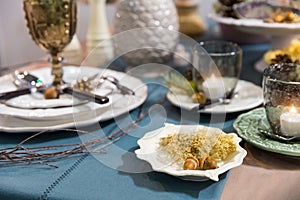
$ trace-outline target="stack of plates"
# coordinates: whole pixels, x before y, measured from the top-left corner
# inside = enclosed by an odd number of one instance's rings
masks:
[[[108,120],[128,112],[133,109],[139,106],[146,100],[147,94],[147,86],[140,80],[124,73],[111,70],[88,67],[79,67],[69,66],[64,68],[64,81],[71,83],[82,77],[88,77],[96,74],[100,74],[104,76],[110,75],[118,79],[120,83],[134,91],[136,95],[123,95],[119,93],[113,84],[105,82],[93,92],[99,95],[107,95],[111,99],[109,103],[102,105],[91,102],[87,102],[77,99],[71,95],[61,95],[60,99],[45,100],[42,94],[37,93],[28,95],[23,95],[9,100],[4,103],[0,104],[0,131],[14,132],[35,131],[64,128],[87,125],[95,122]],[[41,68],[41,69],[30,71],[30,73],[40,78],[46,84],[52,83],[51,68]],[[6,75],[0,78],[0,92],[4,92],[18,89],[13,83],[10,75]]]

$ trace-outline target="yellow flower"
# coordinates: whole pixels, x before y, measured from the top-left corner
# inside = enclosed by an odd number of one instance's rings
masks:
[[[296,39],[293,39],[288,46],[284,47],[282,50],[276,49],[278,50],[270,50],[265,53],[263,58],[265,63],[267,64],[271,64],[271,60],[274,59],[275,59],[276,56],[282,54],[280,55],[286,54],[290,56],[291,57],[293,61],[298,60],[300,61],[300,40]]]
[[[268,51],[265,53],[263,58],[265,63],[269,65],[270,63],[271,65],[271,60],[276,58],[277,55],[283,54],[285,53],[281,50],[271,50],[273,51]]]

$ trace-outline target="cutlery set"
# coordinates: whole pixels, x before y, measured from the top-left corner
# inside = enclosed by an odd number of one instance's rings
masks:
[[[96,74],[89,77],[84,77],[77,81],[76,86],[78,88],[81,90],[91,90],[97,87],[106,81],[110,82],[111,83],[116,86],[116,87],[120,92],[121,94],[126,95],[135,95],[134,91],[125,86],[121,84],[120,83],[118,79],[110,75],[103,76],[98,74]]]
[[[16,70],[12,75],[13,82],[19,89],[11,91],[0,93],[0,100],[2,103],[12,98],[27,94],[32,94],[30,93],[38,92],[42,93],[53,85],[47,85],[43,83],[41,79],[33,75],[26,71],[21,72]],[[61,86],[60,94],[69,94],[81,100],[85,100],[94,102],[100,104],[105,104],[109,102],[109,98],[108,97],[95,94],[75,88],[69,83],[66,83]],[[112,76],[103,77],[105,76],[98,77],[98,74],[93,76],[86,79],[86,81],[93,82],[98,82],[97,85],[102,83],[106,80],[115,85],[120,92],[124,95],[134,95],[134,91],[119,83],[119,80]]]

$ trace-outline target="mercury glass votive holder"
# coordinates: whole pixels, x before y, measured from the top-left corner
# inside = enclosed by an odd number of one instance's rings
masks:
[[[263,78],[263,84],[264,104],[268,121],[272,130],[272,134],[274,134],[286,137],[291,136],[300,136],[300,65],[295,63],[281,63],[268,66],[264,71]]]

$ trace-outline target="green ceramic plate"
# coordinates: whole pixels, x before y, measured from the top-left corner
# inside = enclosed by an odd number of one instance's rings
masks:
[[[266,118],[265,109],[263,108],[259,108],[243,114],[239,116],[233,125],[240,137],[241,137],[246,141],[259,148],[272,152],[293,156],[300,156],[300,141],[287,143],[274,140],[266,137],[259,132],[260,129],[266,130],[270,130],[269,124]]]

